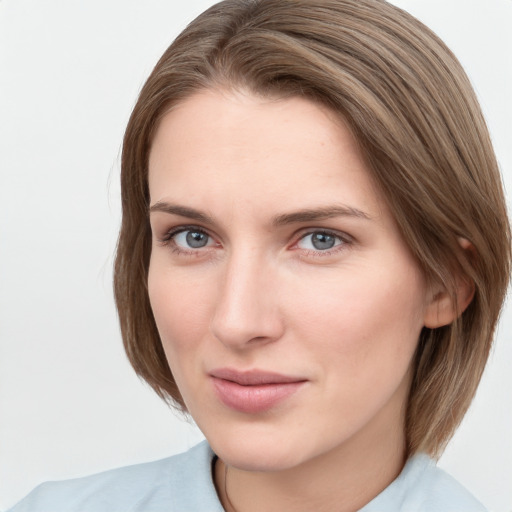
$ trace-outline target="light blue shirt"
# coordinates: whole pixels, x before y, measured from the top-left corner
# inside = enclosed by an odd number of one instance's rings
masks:
[[[120,468],[86,477],[58,482],[48,482],[39,486],[8,512],[223,512],[223,508],[217,496],[212,477],[212,462],[214,454],[205,440],[185,453],[157,461]],[[359,512],[486,512],[485,508],[463,487],[441,469],[426,455],[420,454],[410,458],[400,475],[386,489],[363,508]]]

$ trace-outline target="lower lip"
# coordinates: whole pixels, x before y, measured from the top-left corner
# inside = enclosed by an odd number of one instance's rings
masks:
[[[294,394],[306,381],[291,382],[289,383],[275,383],[259,385],[241,385],[231,381],[214,377],[212,380],[215,391],[223,404],[237,411],[252,414],[266,411],[276,406]]]

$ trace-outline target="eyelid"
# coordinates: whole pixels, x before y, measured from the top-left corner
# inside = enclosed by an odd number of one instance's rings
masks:
[[[157,241],[162,245],[168,245],[172,243],[174,238],[179,234],[184,232],[191,231],[203,234],[207,236],[211,239],[215,241],[216,245],[221,245],[216,241],[216,237],[212,235],[209,231],[202,227],[197,225],[189,224],[191,225],[179,225],[166,231],[162,237],[157,237]],[[200,248],[184,248],[175,244],[175,249],[182,251],[186,251],[195,252],[207,249],[213,246],[207,246]]]
[[[181,224],[167,229],[166,228],[163,237],[162,235],[162,240],[165,238],[170,238],[181,232],[185,231],[194,230],[199,232],[203,232],[209,235],[206,229],[205,229],[200,226],[192,224]]]
[[[320,233],[338,238],[343,241],[348,243],[354,241],[354,238],[346,232],[328,228],[318,227],[312,228],[305,228],[300,230],[294,235],[295,243],[307,236],[317,233]]]
[[[303,229],[296,233],[294,237],[294,241],[291,247],[292,250],[302,251],[304,253],[314,256],[327,256],[347,248],[353,244],[354,238],[345,232],[340,232],[340,231],[327,228],[317,227],[319,228],[309,228]],[[308,236],[315,234],[316,233],[321,233],[336,238],[342,242],[329,249],[322,250],[318,249],[305,249],[298,247],[299,242]]]

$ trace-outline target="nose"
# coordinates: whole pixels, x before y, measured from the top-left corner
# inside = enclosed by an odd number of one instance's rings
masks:
[[[213,336],[226,346],[236,350],[243,350],[275,341],[282,336],[284,327],[279,306],[279,282],[276,269],[270,264],[265,264],[264,258],[247,252],[243,254],[233,255],[226,264],[225,272],[219,289],[217,301],[210,327]]]

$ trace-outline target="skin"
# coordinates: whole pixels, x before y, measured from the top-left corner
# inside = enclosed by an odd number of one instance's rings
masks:
[[[215,468],[215,479],[220,499],[227,510],[250,511],[357,510],[370,501],[398,475],[404,464],[404,410],[410,385],[411,363],[422,326],[438,326],[441,295],[430,289],[404,241],[389,210],[371,178],[354,138],[344,124],[330,111],[303,98],[265,99],[246,92],[200,91],[172,109],[161,121],[150,152],[149,179],[153,241],[148,287],[152,308],[169,364],[188,409],[219,458]],[[260,369],[305,379],[298,391],[269,410],[253,414],[238,411],[224,405],[215,393],[209,371],[227,367],[241,371]],[[311,234],[328,231],[333,248],[319,250]],[[284,216],[302,210],[325,210],[334,207],[339,209],[328,216]],[[201,230],[204,247],[190,248],[186,235]],[[228,482],[223,480],[228,466]]]

